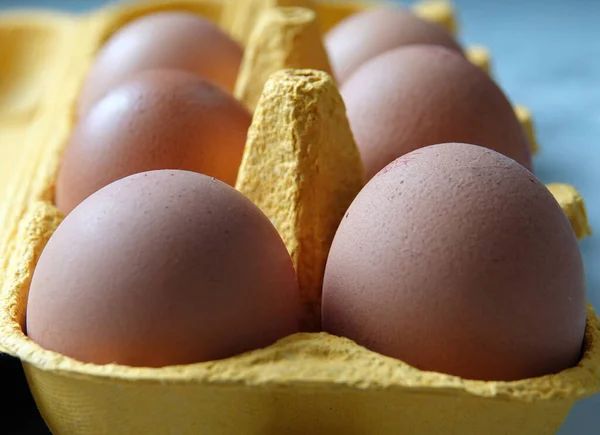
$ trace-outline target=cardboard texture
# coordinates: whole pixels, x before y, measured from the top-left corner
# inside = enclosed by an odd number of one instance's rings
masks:
[[[331,74],[331,69],[325,49],[322,43],[322,35],[317,16],[313,10],[299,7],[276,7],[264,11],[250,36],[249,43],[245,51],[234,93],[237,99],[244,102],[251,111],[255,110],[265,84],[271,74],[281,69],[294,68],[309,68],[324,71]]]
[[[350,129],[341,97],[332,79],[327,73],[314,70],[282,70],[271,76],[265,87],[250,128],[236,188],[261,208],[278,230],[292,258],[298,278],[301,294],[308,313],[307,329],[318,330],[320,323],[320,293],[328,251],[343,215],[364,184],[362,162]]]
[[[470,381],[447,375],[417,370],[398,360],[378,355],[348,340],[323,333],[298,333],[269,347],[220,361],[155,369],[86,364],[43,349],[28,339],[23,331],[26,302],[31,276],[42,249],[63,217],[52,204],[55,179],[62,150],[73,124],[74,103],[83,79],[98,48],[116,29],[137,17],[160,10],[185,10],[212,18],[248,46],[238,85],[240,98],[256,109],[239,177],[237,188],[256,202],[272,220],[282,236],[298,270],[303,295],[310,318],[308,330],[317,328],[322,274],[331,239],[346,206],[363,185],[361,165],[335,82],[326,72],[329,66],[319,38],[314,36],[319,24],[322,33],[351,13],[374,5],[357,3],[255,0],[222,3],[218,0],[156,1],[120,4],[84,16],[26,13],[5,15],[0,21],[0,74],[4,84],[0,92],[0,271],[0,349],[22,360],[28,381],[42,416],[55,435],[146,434],[417,434],[554,434],[576,401],[600,392],[600,322],[589,306],[584,351],[579,364],[558,374],[512,382]],[[589,234],[583,201],[572,186],[553,184],[549,188],[561,204],[579,237]],[[430,2],[416,6],[413,11],[454,31],[457,24],[450,4]],[[253,18],[259,27],[239,27],[240,16],[250,9],[261,13]],[[489,63],[487,51],[478,49],[469,57],[485,69]],[[533,125],[527,108],[517,108],[517,113],[533,138]],[[306,10],[268,10],[274,6],[312,7],[316,14]],[[272,45],[267,45],[264,32],[274,32]],[[295,42],[286,35],[303,35]]]

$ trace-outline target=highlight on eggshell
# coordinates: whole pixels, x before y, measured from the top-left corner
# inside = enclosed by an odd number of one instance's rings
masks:
[[[530,147],[527,135],[503,91],[488,75],[457,52],[443,47],[430,45],[411,45],[387,51],[362,65],[341,87],[341,94],[346,105],[348,119],[363,160],[367,180],[371,178],[388,164],[399,157],[424,146],[449,142],[473,143],[492,149],[514,159],[531,170],[532,166]]]
[[[77,108],[78,116],[83,116],[94,104],[113,88],[138,73],[146,70],[172,68],[193,73],[216,84],[228,92],[233,92],[243,53],[242,47],[214,23],[208,19],[191,13],[178,11],[168,11],[149,14],[128,23],[111,36],[98,52],[84,82],[78,99]]]
[[[60,210],[67,213],[92,193],[116,180],[143,171],[163,169],[184,169],[212,176],[233,186],[241,161],[251,117],[247,109],[231,95],[215,85],[194,74],[178,70],[148,70],[137,74],[112,90],[92,107],[86,115],[76,123],[63,155],[57,178],[55,193],[55,203]]]
[[[249,200],[230,186],[211,177],[188,171],[159,170],[136,174],[117,181],[96,192],[75,208],[58,227],[43,250],[32,277],[27,306],[26,327],[28,337],[44,348],[84,362],[99,364],[115,363],[129,366],[152,367],[193,363],[225,358],[272,344],[285,336],[299,332],[302,310],[294,268],[283,241],[267,217]]]
[[[552,194],[532,173],[512,159],[487,148],[469,144],[450,143],[424,147],[394,160],[369,181],[350,206],[336,233],[327,261],[322,294],[322,323],[324,331],[349,338],[373,351],[399,359],[419,369],[450,374],[469,379],[511,381],[556,373],[576,365],[580,358],[586,322],[586,293],[582,258],[572,226]]]
[[[410,11],[396,6],[377,7],[377,8],[354,14],[341,21],[325,35],[324,41],[336,79],[341,83],[345,82],[361,65],[373,58],[391,49],[416,44],[439,45],[455,51],[462,54],[462,49],[458,43],[448,31],[436,23],[422,19]]]

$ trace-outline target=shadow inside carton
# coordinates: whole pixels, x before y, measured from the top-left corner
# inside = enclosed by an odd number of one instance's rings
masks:
[[[0,389],[5,403],[0,408],[0,423],[1,421],[0,433],[7,435],[51,435],[51,433],[45,424],[39,413],[28,386],[21,363],[18,359],[0,352]]]

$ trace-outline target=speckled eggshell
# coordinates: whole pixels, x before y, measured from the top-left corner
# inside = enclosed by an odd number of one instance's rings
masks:
[[[394,161],[368,183],[351,205],[336,234],[327,262],[323,291],[322,320],[325,332],[347,337],[372,350],[404,361],[420,369],[440,372],[480,380],[515,380],[555,373],[575,365],[580,357],[586,317],[586,299],[582,259],[572,227],[551,193],[527,170],[513,160],[489,149],[468,144],[441,144],[420,149]]]
[[[439,25],[430,21],[425,21],[409,11],[398,7],[387,6],[374,9],[352,15],[340,22],[326,34],[324,41],[334,73],[338,81],[344,83],[358,67],[367,61],[391,49],[414,44],[426,44],[439,45],[462,53],[461,47],[447,31]]]
[[[279,339],[299,331],[301,312],[297,281],[291,259],[279,235],[267,217],[249,200],[233,188],[213,178],[192,172],[162,170],[137,174],[110,184],[85,200],[60,224],[43,251],[33,275],[27,307],[27,335],[43,347],[85,362],[100,364],[115,363],[133,366],[157,367],[218,359],[270,345]]]
[[[525,166],[531,168],[530,146],[525,132],[518,120],[506,96],[487,74],[456,52],[439,46],[414,45],[389,51],[363,64],[342,86],[341,93],[346,105],[349,121],[363,160],[368,180],[393,160],[409,152],[424,146],[449,142],[460,142],[484,146],[509,156]]]
[[[163,169],[185,169],[213,176],[231,185],[235,183],[251,119],[251,115],[245,107],[231,96],[209,82],[195,75],[177,70],[154,70],[142,72],[118,86],[98,102],[76,125],[64,151],[57,179],[55,203],[66,214],[92,193],[118,179],[140,172]]]
[[[146,70],[172,68],[196,74],[218,85],[229,92],[233,91],[243,53],[241,46],[233,40],[214,23],[207,19],[187,12],[171,11],[149,14],[129,23],[117,31],[100,49],[84,82],[78,102],[77,111],[80,117],[85,113],[101,98],[113,88],[137,73]]]

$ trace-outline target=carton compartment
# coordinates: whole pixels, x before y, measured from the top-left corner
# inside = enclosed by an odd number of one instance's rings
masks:
[[[8,183],[12,180],[14,167],[22,167],[26,161],[27,157],[19,145],[23,142],[27,129],[20,123],[16,123],[11,125],[0,125],[0,148],[1,152],[0,161],[0,205],[8,201]],[[2,213],[0,210],[0,222],[2,222]]]
[[[56,83],[60,83],[60,77],[67,65],[62,54],[70,48],[69,42],[75,27],[76,20],[68,16],[51,13],[30,14],[16,12],[3,15],[0,19],[0,218],[5,230],[0,236],[0,245],[8,231],[4,219],[21,206],[18,199],[7,201],[9,195],[15,196],[15,191],[24,191],[28,189],[14,179],[28,171],[24,168],[32,166],[37,147],[28,138],[39,113],[43,112],[42,106],[49,105],[55,107],[61,103],[49,97]]]
[[[43,247],[62,218],[52,205],[42,201],[33,203],[20,225],[9,269],[12,275],[2,288],[4,309],[0,314],[0,330],[10,351],[23,359],[26,373],[40,411],[48,424],[58,434],[108,434],[124,428],[130,433],[166,434],[175,421],[181,434],[195,434],[200,426],[206,433],[223,434],[255,433],[318,434],[344,433],[357,435],[368,433],[391,434],[434,433],[457,434],[552,434],[558,429],[576,399],[592,395],[600,386],[600,323],[590,307],[583,358],[577,366],[555,375],[512,382],[466,381],[453,376],[417,370],[400,361],[374,353],[346,339],[322,333],[298,334],[286,338],[271,346],[221,361],[152,369],[108,365],[100,366],[84,364],[43,349],[27,339],[22,330],[30,278]]]
[[[344,433],[357,435],[369,433],[386,434],[436,433],[455,434],[552,434],[558,429],[576,399],[591,395],[600,388],[600,323],[590,307],[582,360],[577,366],[554,375],[512,382],[467,381],[453,376],[418,370],[398,360],[374,353],[346,339],[323,333],[306,333],[290,336],[269,347],[219,361],[156,369],[84,364],[43,349],[27,339],[23,331],[26,301],[31,275],[41,252],[62,217],[50,203],[40,201],[33,203],[20,224],[9,268],[11,275],[2,288],[4,309],[0,313],[0,332],[11,353],[20,357],[39,409],[51,429],[58,434],[111,434],[126,427],[128,433],[164,434],[176,423],[181,434],[195,434],[200,426],[205,433],[224,434],[254,433],[319,434]]]
[[[51,25],[43,25],[39,23],[29,23],[9,22],[0,25],[0,80],[0,125],[11,124],[30,121],[34,115],[38,104],[41,100],[45,89],[52,85],[54,77],[53,73],[55,68],[63,59],[61,53],[64,49],[60,29]]]

